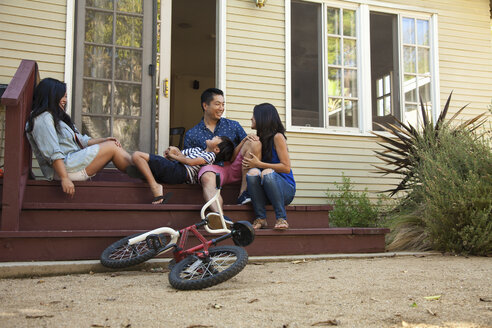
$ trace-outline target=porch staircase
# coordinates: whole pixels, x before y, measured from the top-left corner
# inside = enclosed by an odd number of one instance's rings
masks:
[[[166,205],[150,205],[152,197],[147,184],[137,179],[132,179],[121,173],[109,170],[97,175],[93,181],[75,182],[76,192],[74,197],[70,199],[62,191],[59,183],[29,179],[31,160],[30,150],[22,129],[32,102],[32,90],[36,76],[36,63],[24,60],[2,98],[2,102],[6,107],[5,164],[5,176],[0,181],[0,197],[2,201],[0,225],[0,261],[73,260],[98,259],[102,251],[113,242],[131,234],[144,232],[162,226],[168,226],[178,230],[199,221],[203,199],[200,185],[164,185],[165,192],[173,192],[173,196]],[[290,230],[277,232],[272,229],[275,219],[271,206],[267,210],[269,228],[258,231],[254,242],[246,248],[250,255],[293,255],[335,253],[367,253],[384,251],[386,228],[329,228],[329,205],[294,205],[286,207]],[[251,205],[235,206],[239,185],[225,185],[222,191],[224,202],[224,213],[234,220],[251,220],[254,216]],[[189,244],[197,241],[190,237]],[[206,238],[213,237],[204,231]],[[232,244],[231,239],[222,243]]]
[[[121,174],[121,181],[98,181],[76,182],[76,195],[71,199],[64,195],[58,182],[28,180],[26,187],[17,231],[0,231],[0,261],[61,260],[96,259],[109,244],[128,235],[147,231],[162,226],[168,226],[177,230],[200,221],[200,210],[203,204],[201,189],[199,185],[164,185],[165,190],[174,194],[166,205],[150,205],[151,195],[147,183],[128,178]],[[291,255],[331,253],[363,253],[384,251],[384,236],[387,230],[375,228],[329,228],[329,205],[293,205],[287,207],[290,229],[286,231],[276,231],[272,229],[275,219],[272,207],[267,207],[269,228],[258,231],[254,242],[246,248],[250,255]],[[254,217],[251,205],[233,205],[237,197],[238,185],[226,185],[221,192],[225,202],[224,213],[234,221],[241,220],[250,220]],[[203,231],[204,235],[210,238],[214,236]],[[232,244],[232,241],[225,241],[224,244]],[[197,241],[191,238],[190,244]]]

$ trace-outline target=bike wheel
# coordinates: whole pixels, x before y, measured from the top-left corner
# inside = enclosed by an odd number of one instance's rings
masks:
[[[128,240],[141,234],[135,234],[119,240],[106,248],[101,255],[100,260],[103,265],[110,268],[124,268],[144,262],[158,254],[156,250],[148,247],[146,240],[144,240],[132,245],[128,245]]]
[[[169,275],[169,282],[174,288],[184,290],[196,290],[214,286],[231,278],[240,272],[246,266],[248,259],[248,254],[243,248],[235,246],[220,246],[209,249],[209,256],[201,258],[195,255],[191,255],[174,265]]]

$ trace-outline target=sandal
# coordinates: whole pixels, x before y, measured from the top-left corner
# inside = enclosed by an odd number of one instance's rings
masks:
[[[285,230],[289,228],[289,225],[285,219],[277,219],[276,223],[274,227],[274,230]]]
[[[152,204],[155,205],[163,205],[167,203],[171,197],[173,193],[172,192],[168,192],[166,195],[162,195],[154,197],[152,201]]]
[[[253,226],[254,230],[258,230],[266,227],[267,225],[267,220],[265,219],[255,219],[252,226]]]

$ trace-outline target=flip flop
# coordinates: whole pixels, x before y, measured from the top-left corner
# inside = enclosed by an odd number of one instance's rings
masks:
[[[171,197],[173,193],[171,192],[169,192],[164,195],[158,196],[153,199],[152,202],[153,205],[161,205],[166,204]],[[158,201],[162,200],[163,201],[159,202]],[[156,203],[157,201],[159,203]]]

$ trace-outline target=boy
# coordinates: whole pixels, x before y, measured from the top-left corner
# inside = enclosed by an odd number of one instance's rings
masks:
[[[203,165],[214,163],[216,161],[229,161],[234,150],[234,146],[232,142],[228,137],[222,136],[216,136],[211,139],[206,140],[206,149],[204,150],[198,147],[185,149],[181,151],[176,147],[171,146],[165,151],[164,156],[155,155],[137,151],[132,155],[132,159],[135,165],[142,174],[149,184],[154,197],[152,204],[163,204],[167,201],[167,197],[163,195],[163,188],[160,183],[174,184],[187,183],[198,184],[198,172]]]

